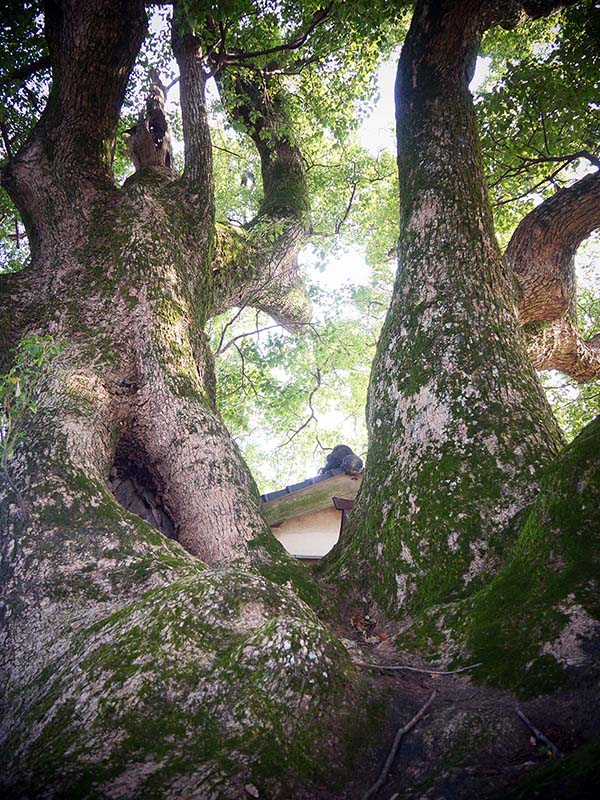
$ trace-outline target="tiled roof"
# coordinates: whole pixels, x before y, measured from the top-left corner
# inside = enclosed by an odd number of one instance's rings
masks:
[[[340,467],[338,467],[298,483],[287,486],[283,489],[261,495],[261,502],[265,503],[291,494],[305,488],[341,474],[345,474],[345,470]]]

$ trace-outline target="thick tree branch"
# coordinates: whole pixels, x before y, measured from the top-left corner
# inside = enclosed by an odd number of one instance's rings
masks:
[[[506,259],[519,285],[519,318],[523,324],[538,321],[550,321],[574,314],[575,284],[573,257],[578,246],[591,232],[600,226],[600,170],[584,177],[571,186],[561,190],[538,206],[523,219],[512,236],[506,251]]]
[[[566,318],[563,318],[546,323],[534,323],[524,328],[528,352],[535,367],[540,370],[555,369],[569,376],[579,382],[584,382],[600,376],[600,333],[585,341],[573,322]]]
[[[525,13],[532,19],[537,19],[550,14],[559,9],[574,5],[577,0],[521,0],[521,4]]]
[[[561,190],[538,206],[524,218],[512,236],[506,251],[506,259],[516,279],[519,297],[519,319],[526,328],[530,354],[536,367],[542,369],[559,369],[580,382],[600,374],[600,361],[596,337],[588,342],[584,341],[576,329],[576,320],[574,255],[580,243],[594,230],[600,227],[600,170],[584,177],[571,186]]]
[[[260,155],[264,197],[259,216],[306,218],[309,206],[304,163],[300,151],[292,140],[285,95],[278,87],[274,87],[264,76],[258,76],[253,80],[237,75],[233,78],[223,73],[217,80],[222,100],[230,116],[243,125],[253,141]]]
[[[206,75],[203,64],[203,55],[199,39],[189,32],[183,32],[176,8],[172,25],[172,40],[173,50],[179,66],[180,74],[180,96],[184,141],[184,156],[185,162],[183,179],[194,187],[195,193],[200,195],[199,202],[206,204],[212,209],[213,197],[213,178],[211,142],[206,109],[205,92]]]
[[[250,50],[227,50],[227,37],[231,23],[226,24],[209,16],[206,21],[206,30],[212,43],[207,47],[206,61],[210,66],[210,76],[217,76],[224,67],[230,66],[241,67],[260,73],[264,76],[276,74],[298,74],[307,64],[315,62],[315,55],[303,59],[299,59],[291,64],[272,60],[266,66],[257,64],[256,59],[270,55],[283,54],[295,51],[303,47],[307,42],[312,34],[330,15],[334,3],[330,3],[314,13],[311,21],[306,29],[298,31],[286,42],[269,48]],[[243,15],[247,21],[251,14]],[[219,35],[214,39],[215,34]]]
[[[125,4],[120,0],[88,0],[84,3],[71,3],[64,0],[53,0],[47,3],[45,14],[46,34],[52,66],[53,85],[45,117],[47,135],[52,139],[58,157],[69,168],[79,172],[110,168],[110,152],[130,71],[147,28],[147,22],[143,0],[133,0]]]
[[[291,330],[309,321],[311,316],[311,305],[297,271],[297,252],[304,238],[304,231],[301,225],[289,223],[278,224],[267,219],[264,225],[255,227],[250,230],[229,225],[217,224],[213,265],[214,287],[214,300],[211,315],[218,314],[234,306],[256,308],[267,313],[278,323]]]
[[[574,4],[577,0],[484,0],[481,13],[482,29],[485,30],[494,26],[499,25],[507,29],[511,29],[528,19],[536,19],[549,15],[557,10]]]
[[[232,306],[251,306],[264,311],[288,329],[310,320],[310,303],[298,274],[297,255],[306,235],[309,204],[304,165],[300,151],[291,138],[284,94],[272,88],[263,75],[256,84],[244,77],[221,75],[217,78],[222,100],[231,117],[244,125],[260,154],[264,194],[257,218],[243,229],[218,225],[214,265],[215,287],[214,314]]]
[[[46,220],[54,221],[61,215],[58,206],[71,208],[75,214],[79,198],[95,185],[103,189],[113,185],[111,169],[114,138],[127,82],[147,26],[143,0],[124,3],[120,0],[88,0],[76,3],[65,0],[47,0],[45,11],[45,29],[52,68],[52,86],[45,110],[25,145],[4,170],[1,180],[22,214],[32,242],[36,242],[36,232]]]

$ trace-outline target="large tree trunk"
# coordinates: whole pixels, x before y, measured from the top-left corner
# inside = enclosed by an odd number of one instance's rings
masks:
[[[600,336],[596,335],[586,341],[577,328],[576,280],[574,258],[579,243],[600,225],[600,173],[596,172],[585,176],[568,188],[562,189],[539,205],[522,220],[512,236],[506,251],[506,259],[518,284],[519,318],[526,334],[528,351],[536,369],[558,369],[581,383],[600,375]]]
[[[398,273],[391,304],[373,366],[367,409],[369,433],[368,463],[358,507],[344,538],[329,560],[331,573],[351,580],[391,614],[400,614],[471,592],[498,569],[516,536],[515,519],[533,498],[542,469],[559,448],[562,439],[526,353],[517,318],[513,288],[494,235],[471,96],[468,89],[479,42],[483,4],[475,0],[420,1],[417,5],[399,63],[396,92],[401,211]]]
[[[254,484],[215,408],[213,367],[203,332],[212,277],[211,255],[213,223],[209,207],[203,216],[185,214],[181,193],[168,174],[147,168],[129,181],[120,194],[108,191],[88,210],[81,210],[91,221],[73,219],[73,208],[54,206],[55,224],[38,223],[36,244],[26,292],[37,305],[36,331],[51,334],[65,346],[57,370],[45,387],[41,410],[27,429],[27,459],[44,458],[23,470],[21,492],[34,513],[38,501],[27,476],[44,474],[58,477],[78,468],[108,485],[116,452],[121,481],[148,476],[150,484],[142,488],[156,496],[148,499],[172,519],[173,535],[192,553],[215,565],[249,558],[248,542],[266,530]],[[41,184],[38,191],[49,194],[54,186]]]
[[[3,180],[26,221],[32,245],[32,264],[23,274],[0,278],[3,364],[24,333],[51,334],[63,349],[40,378],[37,412],[24,421],[24,438],[0,479],[0,525],[2,532],[2,783],[11,797],[120,796],[244,796],[244,783],[255,779],[278,794],[309,778],[307,765],[323,759],[326,729],[334,725],[343,736],[351,691],[358,690],[344,650],[323,627],[303,600],[319,608],[319,592],[304,568],[287,555],[262,518],[257,487],[215,408],[213,364],[203,330],[208,316],[232,301],[283,308],[282,316],[290,325],[308,313],[297,286],[295,257],[304,227],[295,209],[278,209],[277,236],[222,232],[240,246],[215,250],[211,158],[199,47],[192,34],[174,34],[175,51],[180,64],[186,164],[181,179],[173,174],[163,133],[154,139],[161,110],[161,87],[155,82],[147,112],[157,116],[133,130],[130,146],[139,170],[119,189],[110,176],[110,152],[125,84],[146,25],[143,3],[97,0],[85,4],[51,3],[45,19],[55,77],[48,107],[26,145],[5,170]],[[273,191],[282,191],[285,174],[272,179]],[[264,155],[278,164],[278,142]]]

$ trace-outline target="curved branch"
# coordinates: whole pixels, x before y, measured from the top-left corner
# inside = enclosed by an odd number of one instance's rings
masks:
[[[519,318],[523,324],[536,321],[551,321],[573,313],[575,286],[573,257],[578,246],[591,232],[600,226],[600,170],[584,177],[570,187],[561,190],[538,206],[523,219],[513,234],[506,251],[506,259],[516,278],[519,289]]]
[[[272,324],[241,333],[235,336],[225,343],[223,334],[225,333],[227,326],[224,327],[221,337],[221,343],[215,351],[215,357],[224,353],[231,347],[235,345],[238,340],[252,336],[257,336],[262,333],[269,330],[278,329],[280,326],[276,324]]]
[[[304,163],[299,149],[290,138],[288,114],[283,93],[272,88],[264,75],[260,84],[238,75],[234,77],[221,74],[218,79],[222,100],[231,117],[243,124],[256,146],[260,156],[264,193],[258,216],[245,228],[218,226],[213,271],[215,282],[215,299],[212,314],[233,306],[251,306],[264,311],[286,328],[293,330],[295,324],[310,321],[311,305],[298,274],[297,254],[307,234],[309,205]]]
[[[280,450],[290,444],[293,439],[301,433],[313,420],[318,424],[317,418],[313,404],[313,399],[316,393],[321,388],[322,378],[320,367],[317,367],[315,378],[315,384],[308,397],[307,402],[310,411],[309,415],[301,425],[293,431],[288,431],[289,435],[287,439],[281,444],[277,446],[276,450]]]
[[[530,354],[535,366],[540,369],[559,369],[580,382],[600,374],[600,359],[595,338],[586,342],[577,331],[576,322],[574,256],[578,246],[589,234],[600,226],[600,170],[584,177],[571,186],[561,190],[538,206],[523,219],[512,236],[506,251],[506,259],[517,283],[519,299],[519,319],[525,327]]]
[[[531,166],[546,164],[558,164],[558,167],[552,170],[537,183],[519,195],[497,200],[495,204],[499,206],[512,202],[517,199],[533,194],[537,189],[554,182],[556,177],[567,167],[583,158],[593,167],[600,168],[600,160],[592,153],[587,150],[581,150],[573,153],[555,156],[541,154],[539,157],[530,157],[517,155],[518,165],[505,165],[496,158],[496,163],[505,168],[502,173],[488,185],[492,189],[502,185],[507,179],[526,174]]]
[[[520,0],[524,11],[530,19],[538,19],[544,16],[548,16],[555,11],[562,8],[574,5],[577,0]]]

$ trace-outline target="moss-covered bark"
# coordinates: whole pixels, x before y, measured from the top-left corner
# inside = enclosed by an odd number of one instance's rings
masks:
[[[578,800],[595,800],[600,782],[600,741],[595,739],[560,761],[549,764],[524,777],[514,788],[497,794],[494,800],[530,800],[534,798],[550,797],[571,798]]]
[[[267,200],[240,259],[216,257],[210,143],[204,97],[205,77],[195,36],[175,30],[174,42],[181,73],[186,164],[183,176],[137,150],[138,171],[120,188],[112,182],[106,144],[114,136],[125,85],[146,24],[143,3],[92,0],[88,3],[49,3],[47,27],[55,77],[47,109],[24,147],[7,166],[2,179],[26,221],[32,249],[32,264],[18,277],[0,283],[0,308],[11,308],[10,324],[0,320],[3,359],[24,333],[48,334],[61,344],[61,353],[39,377],[36,412],[23,420],[23,438],[0,479],[2,687],[0,738],[2,788],[9,797],[241,797],[248,782],[276,796],[293,796],[294,785],[320,779],[313,765],[328,763],[327,748],[337,749],[362,715],[350,712],[350,694],[363,692],[343,648],[317,620],[321,594],[305,568],[286,554],[263,518],[257,488],[216,408],[213,365],[203,328],[210,314],[230,302],[279,304],[287,322],[308,310],[298,299],[294,262],[304,228],[295,213],[270,217]],[[144,519],[128,510],[124,484],[148,505]],[[292,175],[294,191],[306,192],[302,173]],[[264,143],[264,156],[271,159],[281,142]],[[278,193],[286,179],[282,173],[275,182]]]
[[[398,271],[392,301],[375,357],[368,398],[369,453],[361,496],[345,537],[329,558],[329,573],[355,585],[394,616],[472,592],[498,570],[515,538],[517,516],[532,501],[542,469],[556,452],[562,439],[525,351],[516,316],[512,286],[495,239],[471,97],[468,90],[482,27],[480,3],[464,0],[418,3],[399,63],[396,90],[401,215]]]
[[[360,722],[353,704],[362,691],[352,679],[346,652],[292,592],[245,572],[201,571],[190,563],[173,582],[146,591],[124,607],[71,633],[67,648],[50,653],[44,670],[31,673],[22,687],[9,686],[10,713],[3,718],[2,783],[10,797],[119,797],[178,798],[187,793],[204,797],[245,797],[244,784],[251,783],[268,796],[293,797],[295,787],[321,781],[334,782],[344,765],[327,776],[327,739],[332,728],[343,728],[352,714],[352,726]]]
[[[538,497],[524,519],[517,542],[504,568],[491,583],[464,602],[435,609],[416,622],[405,642],[427,647],[453,663],[480,662],[476,679],[515,690],[524,696],[552,691],[560,686],[597,678],[600,672],[600,437],[600,418],[589,424],[544,473]]]

